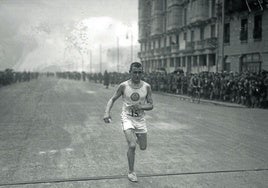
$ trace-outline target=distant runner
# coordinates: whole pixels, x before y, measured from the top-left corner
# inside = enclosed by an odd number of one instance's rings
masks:
[[[128,145],[128,150],[127,154],[128,162],[129,166],[128,179],[133,182],[137,182],[137,177],[134,171],[135,152],[136,146],[136,141],[139,145],[141,150],[145,150],[147,146],[147,130],[145,118],[145,111],[153,109],[153,104],[151,86],[147,83],[141,80],[143,72],[143,68],[141,63],[137,62],[133,62],[130,66],[129,72],[132,77],[128,80],[119,84],[117,90],[108,102],[103,119],[104,119],[105,123],[110,123],[111,121],[110,111],[115,101],[121,96],[123,100],[123,104],[121,116],[122,124],[122,128],[124,132]]]

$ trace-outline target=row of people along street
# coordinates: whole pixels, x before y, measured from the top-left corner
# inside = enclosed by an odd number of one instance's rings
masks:
[[[201,99],[214,100],[236,103],[244,105],[248,107],[267,108],[268,106],[268,72],[263,71],[260,74],[248,73],[239,74],[230,72],[230,73],[225,72],[221,73],[204,72],[197,74],[190,74],[186,75],[184,72],[179,70],[172,73],[159,72],[147,73],[144,74],[143,79],[151,85],[153,91],[165,92],[177,95],[183,95],[192,96],[196,87],[199,89]],[[0,71],[0,87],[14,83],[29,81],[33,79],[37,79],[41,74],[47,77],[56,77],[58,78],[87,81],[103,84],[108,88],[110,86],[114,86],[125,80],[129,79],[128,74],[126,73],[110,72],[105,71],[104,74],[100,73],[75,72],[59,72],[55,73],[51,72],[44,73],[32,72],[16,72],[11,69],[7,69],[4,71]]]
[[[248,107],[259,108],[268,108],[268,72],[263,71],[259,74],[251,73],[246,73],[240,74],[231,72],[229,73],[225,72],[221,73],[205,72],[197,74],[190,74],[186,75],[183,71],[177,71],[172,73],[158,72],[144,74],[143,79],[151,85],[153,91],[157,91],[189,96],[193,95],[193,91],[194,87],[198,87],[200,91],[200,96],[202,99],[223,101],[235,103],[244,105]],[[81,79],[103,84],[108,88],[109,85],[113,86],[125,80],[129,79],[128,74],[126,73],[109,72],[105,71],[104,74],[98,73],[89,74],[84,72],[82,74],[69,72],[63,73],[57,73],[58,78],[64,78],[80,80]]]

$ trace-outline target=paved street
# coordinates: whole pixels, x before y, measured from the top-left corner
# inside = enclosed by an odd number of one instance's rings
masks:
[[[137,150],[135,167],[139,179],[139,183],[132,183],[127,180],[126,176],[128,168],[126,154],[127,147],[120,123],[121,102],[117,102],[112,110],[112,123],[108,125],[103,123],[102,118],[107,101],[114,91],[115,87],[107,89],[99,84],[69,80],[59,80],[55,78],[41,78],[27,83],[16,84],[0,88],[0,187],[28,187],[32,188],[55,187],[63,188],[76,187],[143,187],[148,188],[163,187],[167,188],[176,187],[264,187],[268,186],[268,111],[261,109],[235,108],[210,104],[196,104],[180,100],[176,97],[154,94],[154,110],[147,113],[148,137],[148,149],[144,151]]]

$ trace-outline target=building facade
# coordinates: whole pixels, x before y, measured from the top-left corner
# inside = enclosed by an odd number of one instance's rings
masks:
[[[267,31],[268,23],[266,1],[255,0],[225,0],[224,29],[222,27],[222,0],[139,0],[139,36],[140,48],[139,57],[145,68],[145,72],[153,72],[163,68],[168,72],[172,72],[178,69],[182,69],[186,73],[212,72],[231,71],[239,72],[248,71],[257,71],[261,69],[267,69],[268,55],[267,36],[263,33]],[[258,5],[262,5],[262,8],[258,9]]]
[[[172,72],[178,69],[181,69],[188,73],[195,73],[205,71],[216,71],[217,51],[217,41],[218,30],[217,25],[216,6],[217,0],[139,0],[139,40],[141,48],[139,55],[141,61],[144,65],[146,72],[152,72],[162,68],[166,69],[167,72]]]
[[[222,59],[222,45],[224,48],[224,56],[223,63],[220,63],[222,70],[227,71],[231,71],[240,73],[243,72],[253,72],[257,73],[263,70],[268,70],[268,11],[268,1],[262,0],[225,0],[225,7],[224,30],[222,30],[222,26],[220,21],[219,26],[220,36],[222,36],[222,31],[224,32],[223,38],[219,38],[220,43],[219,48],[219,59]]]

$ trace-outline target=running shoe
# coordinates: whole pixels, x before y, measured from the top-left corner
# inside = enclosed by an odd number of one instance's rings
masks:
[[[132,182],[137,182],[137,180],[138,182],[137,177],[135,172],[131,172],[133,173],[128,173],[128,179]]]

